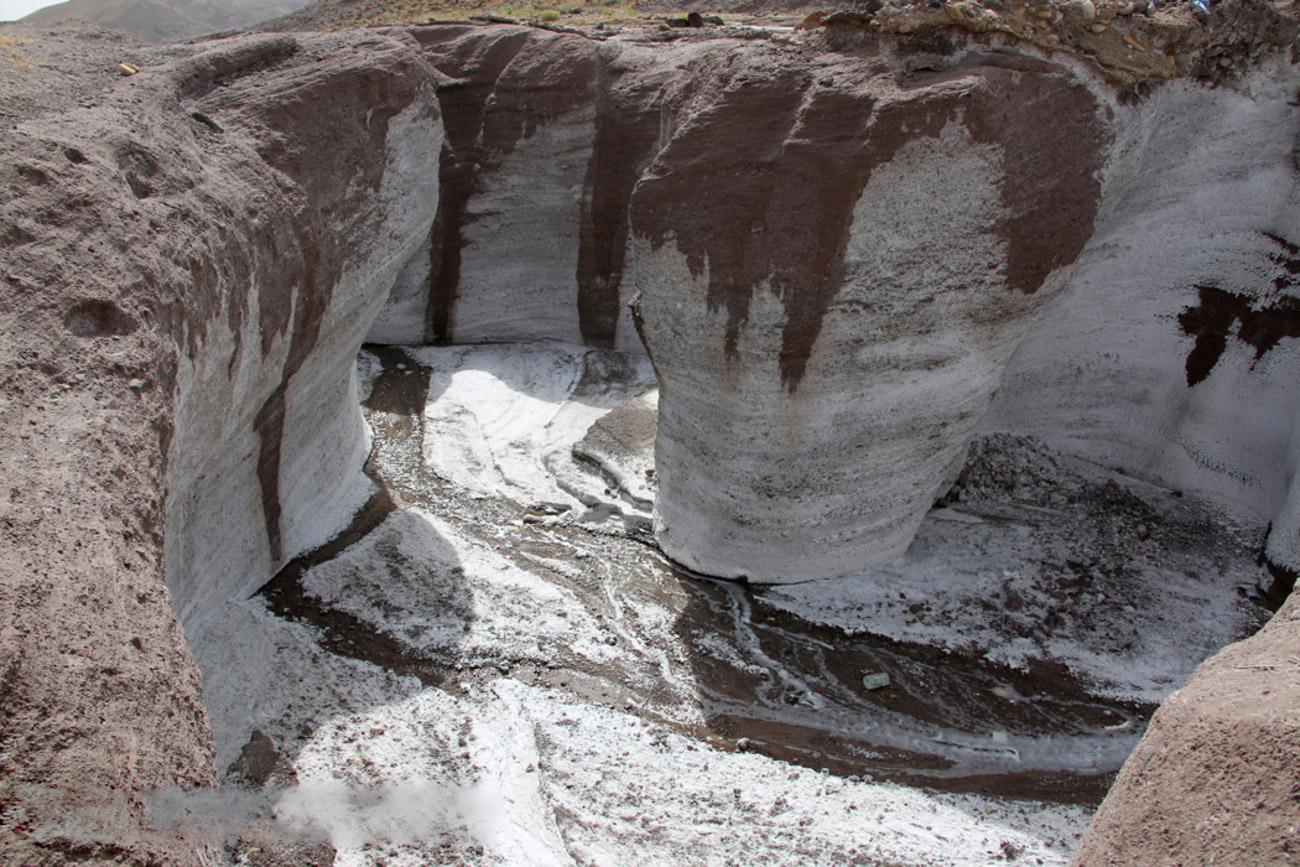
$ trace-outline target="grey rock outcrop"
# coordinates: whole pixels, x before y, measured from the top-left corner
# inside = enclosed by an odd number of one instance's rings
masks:
[[[1146,734],[1130,756],[1074,854],[1071,866],[1110,865],[1165,867],[1194,864],[1286,865],[1295,863],[1300,811],[1295,768],[1300,758],[1300,665],[1295,654],[1300,642],[1300,601],[1294,597],[1256,636],[1226,648],[1199,667],[1184,687],[1171,695],[1157,711]]]

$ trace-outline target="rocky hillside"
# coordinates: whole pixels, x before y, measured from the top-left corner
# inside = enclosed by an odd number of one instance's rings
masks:
[[[66,0],[33,12],[22,20],[28,23],[46,25],[75,20],[92,23],[123,32],[147,42],[166,42],[215,31],[243,29],[260,22],[290,13],[303,4],[297,0]]]

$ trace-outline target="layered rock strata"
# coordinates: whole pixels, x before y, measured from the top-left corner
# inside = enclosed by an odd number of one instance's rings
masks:
[[[18,28],[15,43],[56,70],[76,69],[64,89],[19,74],[0,90],[5,115],[3,182],[3,424],[13,439],[0,456],[8,491],[0,510],[1,702],[0,707],[0,859],[8,863],[198,863],[205,844],[152,829],[141,794],[154,787],[209,785],[216,776],[200,684],[176,611],[193,627],[212,604],[258,584],[309,538],[306,521],[358,467],[367,441],[354,393],[352,363],[362,336],[396,269],[426,232],[437,200],[431,168],[442,139],[431,71],[402,40],[362,36],[245,38],[146,53],[117,39],[72,30],[49,38]],[[143,71],[124,79],[115,68],[128,55]]]
[[[985,429],[1022,431],[1169,486],[1213,489],[1276,518],[1268,555],[1286,578],[1294,569],[1297,509],[1290,505],[1288,303],[1236,285],[1254,280],[1284,295],[1293,242],[1286,217],[1291,165],[1286,63],[1231,89],[1173,83],[1139,105],[1098,104],[1087,86],[1059,68],[947,38],[879,43],[848,26],[827,29],[822,53],[714,39],[655,46],[509,27],[451,26],[415,30],[431,61],[451,79],[439,92],[450,126],[440,172],[446,193],[430,243],[409,263],[371,338],[387,341],[553,339],[638,349],[625,308],[638,290],[645,339],[665,384],[660,433],[660,540],[669,553],[702,572],[764,580],[805,579],[863,569],[899,554],[1000,380],[1000,370],[1035,312],[1063,283],[1100,207],[1101,228],[1084,253],[1085,270],[1023,352]],[[1246,2],[1224,7],[1233,33],[1287,35],[1290,20]],[[1224,57],[1266,49],[1268,38],[1240,44],[1211,28],[1196,36]],[[1255,391],[1271,411],[1242,417],[1223,394]],[[913,462],[862,497],[852,483]],[[1236,379],[1216,359],[1255,353]],[[1205,177],[1223,163],[1238,166],[1204,196]],[[1069,345],[1099,362],[1078,373]],[[924,398],[916,386],[928,368],[934,392]]]
[[[216,124],[245,130],[278,190],[274,195],[249,188],[240,213],[231,216],[245,224],[230,236],[243,246],[235,258],[187,250],[191,274],[227,327],[184,326],[187,352],[180,361],[168,476],[168,583],[183,622],[192,630],[216,601],[256,589],[287,560],[336,529],[319,523],[358,478],[369,448],[369,434],[359,412],[354,373],[356,353],[398,271],[427,234],[439,201],[435,164],[443,141],[432,73],[405,44],[376,37],[349,47],[347,60],[328,67],[304,65],[249,82],[251,93],[230,86],[213,89],[198,105]]]
[[[767,582],[805,580],[869,568],[901,554],[991,398],[1003,367],[1039,307],[1062,287],[1091,230],[1100,192],[1098,173],[1109,137],[1101,107],[1086,84],[1064,69],[1025,57],[966,49],[893,51],[874,40],[840,36],[839,49],[810,56],[793,48],[720,39],[658,48],[508,27],[417,29],[430,61],[453,80],[439,90],[449,130],[440,172],[444,197],[427,252],[409,266],[371,339],[460,341],[554,339],[604,346],[636,347],[625,309],[638,292],[637,329],[662,384],[658,438],[658,541],[671,556],[702,573]]]

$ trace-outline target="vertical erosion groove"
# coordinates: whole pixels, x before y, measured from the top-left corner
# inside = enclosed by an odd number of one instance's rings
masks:
[[[497,38],[481,55],[432,57],[433,64],[455,80],[441,86],[438,91],[445,136],[439,167],[439,203],[431,233],[429,290],[424,319],[424,339],[426,343],[443,343],[452,340],[455,324],[455,310],[461,275],[462,253],[465,243],[463,234],[469,202],[476,189],[479,169],[491,150],[509,143],[489,141],[484,128],[488,101],[494,94],[499,78],[530,40],[528,31],[514,31]]]
[[[283,382],[265,402],[255,418],[254,425],[260,443],[257,467],[265,526],[271,557],[277,562],[283,557],[283,546],[280,526],[281,512],[279,473],[284,422],[285,388]]]
[[[444,143],[440,157],[439,181],[440,185],[439,204],[431,231],[429,291],[425,312],[424,343],[442,343],[450,341],[456,296],[459,282],[462,239],[460,231],[466,203],[473,186],[473,173],[471,167],[458,164],[449,145]]]
[[[629,207],[633,190],[642,171],[651,158],[659,129],[659,101],[626,110],[609,97],[614,85],[602,75],[598,83],[595,139],[581,204],[579,252],[577,270],[579,328],[585,345],[612,349],[616,344],[622,282],[629,230]]]

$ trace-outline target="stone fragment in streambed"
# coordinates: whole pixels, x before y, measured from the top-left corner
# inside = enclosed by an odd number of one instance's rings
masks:
[[[660,379],[656,517],[657,540],[670,556],[701,573],[774,584],[830,577],[879,566],[903,553],[997,389],[1004,368],[1040,308],[1065,285],[1075,258],[1090,236],[1100,194],[1098,174],[1111,136],[1092,91],[1061,67],[1021,58],[974,55],[941,71],[917,71],[902,80],[884,64],[823,58],[816,70],[773,64],[759,53],[739,57],[724,73],[699,81],[699,94],[668,127],[673,133],[632,194],[632,270],[640,332]]]
[[[227,769],[226,776],[228,781],[240,786],[257,789],[265,788],[280,789],[290,788],[298,783],[298,777],[292,762],[278,749],[270,738],[259,729],[255,729],[239,755]]]
[[[579,464],[602,477],[609,486],[621,496],[629,497],[648,510],[655,497],[654,444],[657,422],[658,391],[653,391],[630,398],[617,406],[593,423],[583,438],[573,445],[572,455]]]

